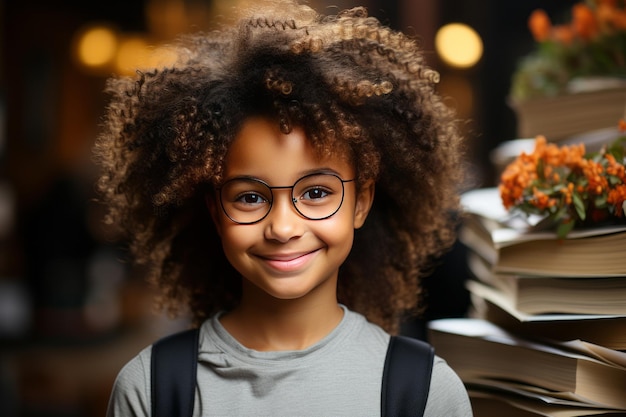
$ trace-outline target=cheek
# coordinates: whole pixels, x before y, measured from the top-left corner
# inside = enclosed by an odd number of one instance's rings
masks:
[[[354,234],[353,215],[348,210],[343,213],[338,213],[334,216],[321,222],[316,228],[318,237],[330,246],[346,246],[351,247]]]
[[[251,228],[222,223],[220,228],[221,232],[220,234],[223,247],[228,256],[231,253],[243,250],[248,247],[253,243],[253,237],[255,236],[255,232]]]

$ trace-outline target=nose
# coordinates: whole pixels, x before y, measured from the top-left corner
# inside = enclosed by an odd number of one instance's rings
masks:
[[[265,238],[269,240],[274,240],[283,243],[302,235],[304,220],[294,207],[290,190],[274,190],[272,207],[265,220],[266,225],[264,232]]]

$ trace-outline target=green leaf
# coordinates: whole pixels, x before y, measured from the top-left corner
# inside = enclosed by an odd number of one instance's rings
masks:
[[[562,239],[565,238],[574,227],[575,223],[576,222],[572,220],[568,220],[560,223],[557,228],[557,234],[558,238]]]
[[[544,179],[545,181],[545,172],[544,168],[545,164],[542,158],[537,161],[536,171],[539,179],[543,181]]]
[[[586,213],[585,206],[584,202],[579,193],[575,192],[573,194],[573,201],[576,212],[578,216],[581,220],[585,220],[586,218]]]
[[[557,183],[550,188],[550,195],[555,195],[562,194],[559,192],[563,189],[567,188],[567,186],[565,184],[561,183]]]
[[[607,175],[607,177],[609,184],[613,186],[621,183],[622,182],[620,178],[616,176],[612,175]]]
[[[620,162],[624,160],[625,151],[624,146],[626,146],[626,136],[623,136],[614,141],[608,148],[607,152],[614,156],[617,162]]]
[[[592,161],[597,163],[601,162],[603,158],[603,154],[600,152],[592,152],[594,153],[590,153],[587,155],[587,159],[592,160]]]

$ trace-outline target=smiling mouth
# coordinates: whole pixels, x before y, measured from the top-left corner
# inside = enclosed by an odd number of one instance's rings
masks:
[[[314,250],[314,251],[298,254],[281,255],[259,256],[259,258],[263,260],[265,264],[275,270],[283,272],[290,272],[295,271],[301,268],[306,264],[314,257],[318,250]]]

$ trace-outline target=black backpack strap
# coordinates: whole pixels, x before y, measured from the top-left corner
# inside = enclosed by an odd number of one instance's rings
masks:
[[[429,391],[434,355],[434,349],[427,343],[416,339],[404,336],[392,336],[388,348],[383,372],[381,412],[383,417],[399,417],[422,416],[425,409]]]
[[[153,417],[191,417],[193,413],[195,394],[199,337],[199,329],[191,329],[162,338],[153,344],[151,356],[151,404]]]

